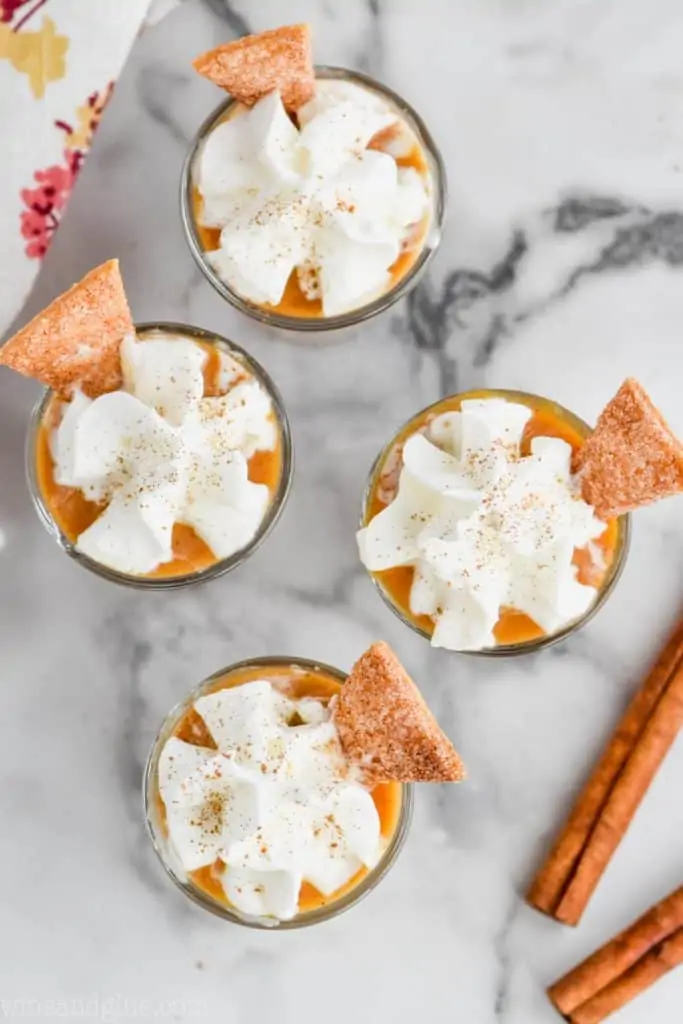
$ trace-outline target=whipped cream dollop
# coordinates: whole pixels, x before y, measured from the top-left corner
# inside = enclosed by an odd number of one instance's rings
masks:
[[[165,806],[169,842],[184,871],[191,872],[221,860],[226,869],[216,874],[230,903],[245,915],[289,920],[297,914],[300,887],[305,880],[327,897],[336,892],[363,867],[374,867],[382,854],[379,815],[369,791],[357,781],[341,749],[337,731],[324,704],[313,698],[290,700],[264,679],[204,695],[194,703],[218,749],[195,746],[173,736],[164,744],[158,764],[159,791]]]
[[[173,559],[172,532],[175,523],[187,523],[219,559],[227,558],[248,544],[259,528],[271,499],[267,486],[248,480],[248,459],[258,450],[275,450],[278,435],[270,397],[236,360],[221,352],[219,382],[228,390],[217,397],[203,397],[206,350],[190,340],[157,332],[140,340],[127,336],[120,346],[124,387],[91,400],[77,390],[49,439],[57,484],[79,489],[88,500],[108,503],[97,519],[77,538],[76,549],[119,573],[146,574]]]
[[[205,254],[218,276],[239,294],[258,304],[278,305],[291,274],[296,269],[302,292],[310,299],[321,299],[324,316],[333,316],[369,302],[392,286],[390,270],[406,245],[415,243],[414,230],[428,216],[431,205],[431,178],[410,167],[399,167],[395,160],[418,141],[398,112],[377,94],[350,83],[319,80],[314,97],[297,112],[298,129],[289,118],[276,91],[265,96],[253,106],[217,126],[206,139],[194,169],[195,181],[203,200],[202,225],[221,229],[219,248]],[[393,125],[397,127],[387,151],[366,148],[374,136]]]
[[[525,613],[549,635],[583,615],[596,599],[596,588],[579,583],[573,560],[575,550],[586,547],[604,532],[605,525],[583,499],[571,472],[572,446],[557,437],[534,437],[527,456],[519,454],[523,431],[533,412],[527,406],[498,398],[463,401],[460,411],[443,413],[431,421],[424,432],[416,432],[404,443],[397,489],[392,501],[357,534],[361,558],[367,569],[377,572],[399,566],[414,567],[409,611],[434,620],[432,645],[457,650],[475,650],[495,646],[494,628],[504,607]]]

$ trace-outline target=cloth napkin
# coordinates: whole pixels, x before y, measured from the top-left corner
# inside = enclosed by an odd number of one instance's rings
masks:
[[[0,175],[0,334],[4,333],[23,304],[61,219],[122,65],[146,15],[155,21],[173,5],[166,0],[157,0],[148,13],[149,0],[0,0],[0,124],[2,128],[3,154]]]

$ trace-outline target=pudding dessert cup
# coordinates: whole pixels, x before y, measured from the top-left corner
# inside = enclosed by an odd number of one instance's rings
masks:
[[[347,677],[335,668],[303,659],[267,657],[242,662],[219,671],[205,681],[183,702],[173,709],[164,723],[150,754],[145,775],[145,811],[148,828],[154,847],[169,877],[194,902],[224,919],[253,927],[274,928],[296,928],[324,921],[355,905],[381,881],[395,861],[407,837],[412,814],[413,798],[412,786],[395,783],[381,784],[376,790],[375,800],[380,812],[386,847],[376,868],[365,871],[361,878],[346,885],[342,893],[328,901],[307,885],[305,909],[288,921],[261,919],[240,913],[228,903],[219,885],[206,868],[190,873],[185,872],[170,846],[165,819],[165,809],[159,793],[158,768],[160,754],[169,737],[186,734],[188,718],[197,699],[221,686],[234,686],[255,679],[269,679],[283,682],[287,691],[298,697],[322,696],[326,700],[336,693]]]
[[[521,447],[511,458],[514,467],[522,465],[525,457],[532,458],[532,440],[559,439],[571,446],[564,459],[579,451],[591,433],[589,425],[562,406],[536,395],[512,390],[475,390],[447,397],[421,411],[407,422],[380,452],[371,470],[363,500],[359,539],[362,560],[372,562],[373,555],[367,556],[368,525],[395,500],[403,470],[403,449],[408,439],[421,436],[432,443],[410,457],[446,459],[437,469],[457,470],[454,447],[440,444],[452,427],[449,417],[468,408],[473,417],[477,412],[477,403],[501,400],[522,408],[520,421]],[[586,521],[582,525],[589,539],[574,551],[563,585],[576,595],[576,583],[592,587],[594,594],[579,595],[582,611],[547,631],[519,607],[499,606],[493,633],[496,643],[474,648],[450,647],[460,653],[497,657],[532,653],[566,638],[590,620],[610,596],[623,570],[629,546],[630,520],[628,515],[612,516],[601,526],[591,529],[589,508],[574,494],[582,507],[572,505],[571,481],[567,481],[568,492],[563,498],[574,515],[577,508]],[[439,600],[434,612],[415,608],[414,588],[419,559],[402,561],[399,557],[391,568],[367,570],[376,588],[388,607],[410,628],[432,642],[444,605]],[[454,596],[469,586],[470,571],[487,572],[487,550],[499,557],[497,534],[506,529],[499,495],[484,494],[491,511],[481,513],[490,516],[491,548],[480,547],[477,557],[467,563],[470,553],[458,556],[471,567],[463,570],[466,578],[454,576],[446,585],[434,552],[450,555],[448,544],[464,534],[463,522],[476,506],[475,495],[465,495],[462,514],[457,513],[458,525],[442,538],[435,527],[424,548],[431,562],[423,569],[426,574],[434,564],[440,579],[433,586],[445,586],[446,600],[460,600]],[[428,538],[430,517],[416,508],[412,518],[418,529],[427,528]],[[519,500],[527,503],[529,515],[534,515],[535,498],[526,491]],[[552,529],[553,509],[547,508],[548,519],[539,529]],[[514,546],[516,538],[509,528],[505,538]],[[552,538],[541,534],[540,549]],[[537,453],[533,458],[540,460],[545,456]],[[449,647],[448,642],[435,645]]]
[[[379,884],[396,860],[408,833],[413,803],[412,781],[458,781],[465,776],[461,761],[436,724],[396,658],[384,644],[377,644],[360,659],[349,677],[338,669],[302,658],[268,657],[239,662],[212,675],[171,711],[164,722],[150,752],[144,779],[144,810],[150,838],[168,877],[196,904],[227,921],[256,928],[292,929],[323,922],[354,906]],[[410,706],[406,736],[416,739],[414,749],[399,750],[382,736],[374,712],[372,740],[358,712],[358,703],[375,685],[380,690],[398,685],[401,694],[386,701]],[[358,756],[357,741],[367,750],[391,751],[388,759]]]
[[[193,536],[189,527],[182,526],[176,543],[178,554],[172,563],[161,566],[149,575],[134,575],[120,572],[103,565],[77,549],[75,531],[64,519],[64,514],[55,508],[53,496],[60,489],[54,484],[46,426],[57,396],[48,390],[35,407],[30,422],[26,448],[26,474],[33,504],[43,525],[68,555],[84,567],[109,581],[139,589],[165,590],[191,586],[217,578],[238,567],[254,553],[266,539],[282,514],[289,494],[293,477],[293,452],[288,418],[278,390],[265,370],[240,346],[209,331],[188,325],[170,322],[149,322],[136,325],[136,336],[142,341],[160,332],[196,342],[209,351],[221,352],[243,366],[249,377],[259,382],[270,398],[278,432],[277,448],[271,452],[257,452],[250,460],[250,479],[267,485],[271,493],[267,510],[256,533],[246,545],[226,558],[215,558],[205,544]],[[200,567],[183,570],[182,550],[187,551]],[[91,519],[85,503],[78,502],[77,518],[84,511],[86,520]]]
[[[62,549],[82,566],[110,581],[144,589],[170,589],[206,581],[234,569],[253,553],[276,523],[288,495],[292,476],[292,450],[288,421],[279,393],[262,367],[239,346],[213,333],[181,324],[162,322],[133,326],[116,260],[95,269],[19,332],[0,352],[0,361],[48,386],[32,415],[26,449],[27,482],[38,516]]]
[[[307,100],[296,109],[280,105],[279,94],[287,101],[286,88],[274,93],[254,91],[255,107],[233,98],[225,101],[204,122],[190,148],[181,175],[181,215],[188,244],[198,266],[220,295],[243,313],[273,327],[302,332],[325,332],[356,325],[389,308],[415,285],[439,243],[446,205],[446,174],[438,149],[421,119],[402,98],[367,76],[338,67],[310,67],[299,72],[310,79],[299,94]],[[199,72],[239,96],[242,68],[232,73],[238,84],[225,85],[223,65],[244,44],[276,47],[279,33],[292,33],[305,46],[305,26],[294,26],[222,46],[194,62]],[[251,145],[250,138],[218,142],[217,131],[244,118],[257,118],[262,147],[248,156],[253,180],[265,183],[250,190],[237,185],[246,172],[230,147]],[[356,294],[347,280],[365,275],[357,269],[360,260],[380,260],[382,246],[398,248],[386,265],[367,263],[374,294]],[[275,281],[266,267],[260,271],[246,262],[240,237],[247,235],[252,252],[261,247],[265,263],[290,260]],[[329,156],[342,133],[348,113],[359,118],[358,136],[342,146],[333,167]],[[381,205],[396,190],[396,211],[385,212]],[[275,223],[292,225],[290,233],[276,237]],[[260,88],[274,88],[278,81],[268,76]],[[341,280],[349,294],[338,294]],[[416,209],[416,220],[411,222],[409,209]],[[399,212],[406,227],[397,227]]]

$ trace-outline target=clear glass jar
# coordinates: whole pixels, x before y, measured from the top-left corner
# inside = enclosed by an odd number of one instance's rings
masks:
[[[195,327],[171,322],[148,322],[136,326],[136,335],[141,338],[147,333],[159,331],[202,343],[217,346],[246,368],[250,375],[259,382],[271,399],[281,443],[282,459],[280,479],[265,516],[256,534],[245,548],[194,573],[175,576],[161,577],[138,576],[119,572],[100,564],[79,551],[55,520],[41,490],[38,472],[37,449],[41,426],[55,394],[47,389],[33,411],[30,422],[25,454],[27,480],[33,504],[43,525],[66,553],[83,567],[111,582],[144,590],[169,590],[194,585],[216,578],[236,568],[255,552],[271,531],[281,515],[290,490],[293,473],[293,453],[289,422],[280,394],[270,377],[259,363],[238,345],[212,332]]]
[[[396,109],[414,133],[428,162],[432,181],[432,218],[422,249],[412,265],[393,287],[378,298],[360,307],[332,317],[302,317],[282,314],[251,302],[240,295],[220,278],[205,258],[193,212],[194,164],[198,151],[206,138],[228,115],[235,102],[231,99],[226,100],[204,121],[191,145],[182,169],[180,195],[182,224],[192,256],[206,278],[221,296],[241,312],[272,327],[303,333],[309,336],[317,331],[320,335],[359,324],[388,309],[415,286],[440,243],[447,204],[447,184],[445,167],[439,150],[421,118],[403,98],[368,76],[344,68],[317,66],[316,78],[344,80],[377,93]]]
[[[162,749],[178,724],[197,699],[215,687],[216,683],[250,669],[271,669],[283,666],[324,675],[343,685],[348,675],[336,668],[306,659],[281,656],[273,656],[245,660],[222,669],[207,678],[182,701],[173,708],[164,721],[149,754],[143,779],[143,799],[146,824],[152,844],[168,876],[185,895],[199,906],[226,921],[252,928],[271,930],[287,930],[305,927],[332,919],[361,901],[381,882],[397,859],[407,837],[413,811],[413,787],[408,784],[401,784],[401,804],[398,822],[379,863],[346,894],[324,906],[303,912],[287,922],[246,916],[222,902],[215,900],[188,877],[171,848],[161,817],[158,790],[158,764]]]
[[[592,432],[592,428],[577,416],[557,403],[534,394],[516,390],[492,389],[477,389],[445,397],[423,409],[404,424],[384,447],[372,465],[363,498],[360,527],[368,525],[370,505],[376,492],[378,479],[398,445],[432,418],[442,412],[445,403],[458,403],[471,398],[501,398],[536,408],[551,408],[558,419],[584,439]],[[612,558],[595,600],[585,614],[553,633],[515,643],[503,643],[487,648],[452,652],[459,654],[489,657],[515,656],[533,653],[560,642],[588,623],[598,612],[612,592],[623,570],[630,544],[631,524],[627,514],[617,519],[617,535]],[[397,602],[377,574],[368,570],[368,574],[381,597],[396,616],[415,632],[430,641],[432,632],[424,628]]]

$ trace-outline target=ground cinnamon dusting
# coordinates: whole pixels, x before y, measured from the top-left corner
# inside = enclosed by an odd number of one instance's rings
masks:
[[[363,766],[367,778],[375,782],[387,781],[412,782],[459,782],[467,775],[462,761],[428,709],[417,688],[403,668],[398,659],[386,643],[376,643],[357,662],[338,696],[333,716],[345,754],[351,760]]]
[[[600,415],[595,430],[575,456],[574,471],[579,472],[583,498],[594,507],[598,516],[606,520],[683,491],[683,446],[674,435],[640,383],[628,378]]]

